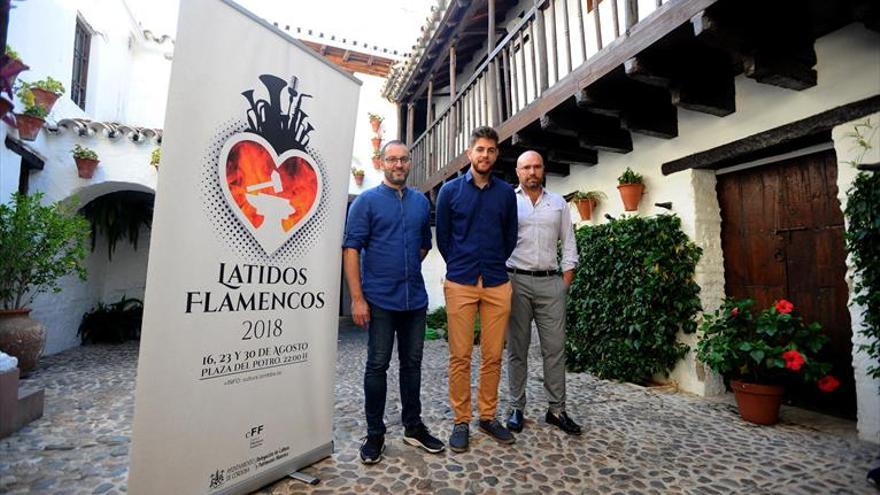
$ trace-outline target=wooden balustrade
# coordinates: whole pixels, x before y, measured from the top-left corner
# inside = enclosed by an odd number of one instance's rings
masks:
[[[448,163],[459,158],[466,148],[471,130],[478,126],[489,125],[497,127],[539,99],[542,94],[580,65],[587,63],[618,37],[626,35],[639,19],[638,0],[577,0],[576,14],[569,16],[570,2],[563,0],[540,0],[491,51],[486,59],[461,87],[450,89],[451,100],[448,106],[431,120],[427,130],[412,143],[413,170],[410,176],[410,184],[418,188],[438,183],[437,177]],[[675,0],[657,0],[658,8],[661,4]],[[625,32],[620,28],[622,14]]]

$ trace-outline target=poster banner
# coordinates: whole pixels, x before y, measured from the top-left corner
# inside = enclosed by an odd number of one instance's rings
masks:
[[[163,141],[151,241],[136,388],[132,454],[128,492],[133,494],[180,493],[191,494],[246,493],[331,454],[342,237],[359,82],[298,42],[233,3],[223,0],[189,0],[181,2]]]

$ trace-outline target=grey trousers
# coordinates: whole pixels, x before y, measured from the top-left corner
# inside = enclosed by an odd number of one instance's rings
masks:
[[[565,307],[567,290],[561,277],[536,277],[528,275],[509,273],[513,288],[511,309],[507,335],[509,390],[511,407],[524,410],[526,402],[526,384],[528,373],[528,354],[531,338],[531,322],[534,318],[538,331],[543,361],[544,386],[551,412],[557,414],[565,410],[566,393],[565,388]]]

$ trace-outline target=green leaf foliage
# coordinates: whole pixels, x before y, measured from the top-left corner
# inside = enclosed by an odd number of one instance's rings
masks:
[[[153,214],[154,196],[150,193],[134,191],[119,191],[101,196],[90,202],[82,209],[83,214],[89,221],[91,225],[91,248],[94,252],[99,232],[106,237],[108,244],[108,259],[112,260],[112,255],[119,240],[127,239],[136,251],[140,232],[142,226],[151,227]]]
[[[426,315],[426,340],[434,340],[442,338],[448,342],[448,319],[445,306],[441,306]],[[479,314],[475,316],[474,335],[474,344],[478,345],[480,340],[481,328]]]
[[[101,343],[119,343],[129,340],[138,340],[140,335],[143,313],[143,303],[139,299],[122,297],[118,302],[110,304],[99,302],[95,308],[84,314],[78,329],[78,334],[81,338],[82,344]]]
[[[880,172],[860,172],[847,192],[848,198],[845,214],[847,221],[846,244],[847,250],[855,267],[854,303],[864,308],[862,313],[863,323],[860,331],[867,339],[867,343],[860,346],[861,350],[869,355],[872,361],[867,373],[874,378],[880,378]],[[870,138],[876,130],[869,121],[856,126],[854,133],[850,135],[863,150],[857,162],[861,162],[867,151],[871,149]]]
[[[60,292],[59,279],[67,274],[75,274],[85,281],[86,273],[83,263],[86,256],[86,240],[89,234],[88,223],[84,218],[76,214],[72,206],[60,203],[41,205],[42,193],[29,196],[15,193],[10,204],[0,204],[0,309],[14,309],[26,307],[38,293],[49,291]]]
[[[701,310],[698,286],[693,279],[695,269],[702,252],[682,231],[680,219],[674,215],[661,215],[653,218],[626,217],[598,226],[583,226],[576,233],[577,245],[580,258],[568,299],[566,351],[568,367],[575,371],[588,371],[602,378],[645,383],[655,374],[667,374],[689,349],[686,345],[677,341],[677,332],[693,333],[696,329],[695,315]]]

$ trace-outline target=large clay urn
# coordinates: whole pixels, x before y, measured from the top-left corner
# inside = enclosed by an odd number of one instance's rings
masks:
[[[38,360],[43,351],[45,344],[45,330],[42,324],[29,317],[30,309],[15,309],[13,310],[0,310],[0,350],[18,359],[18,365],[22,376],[26,376],[37,367]]]

